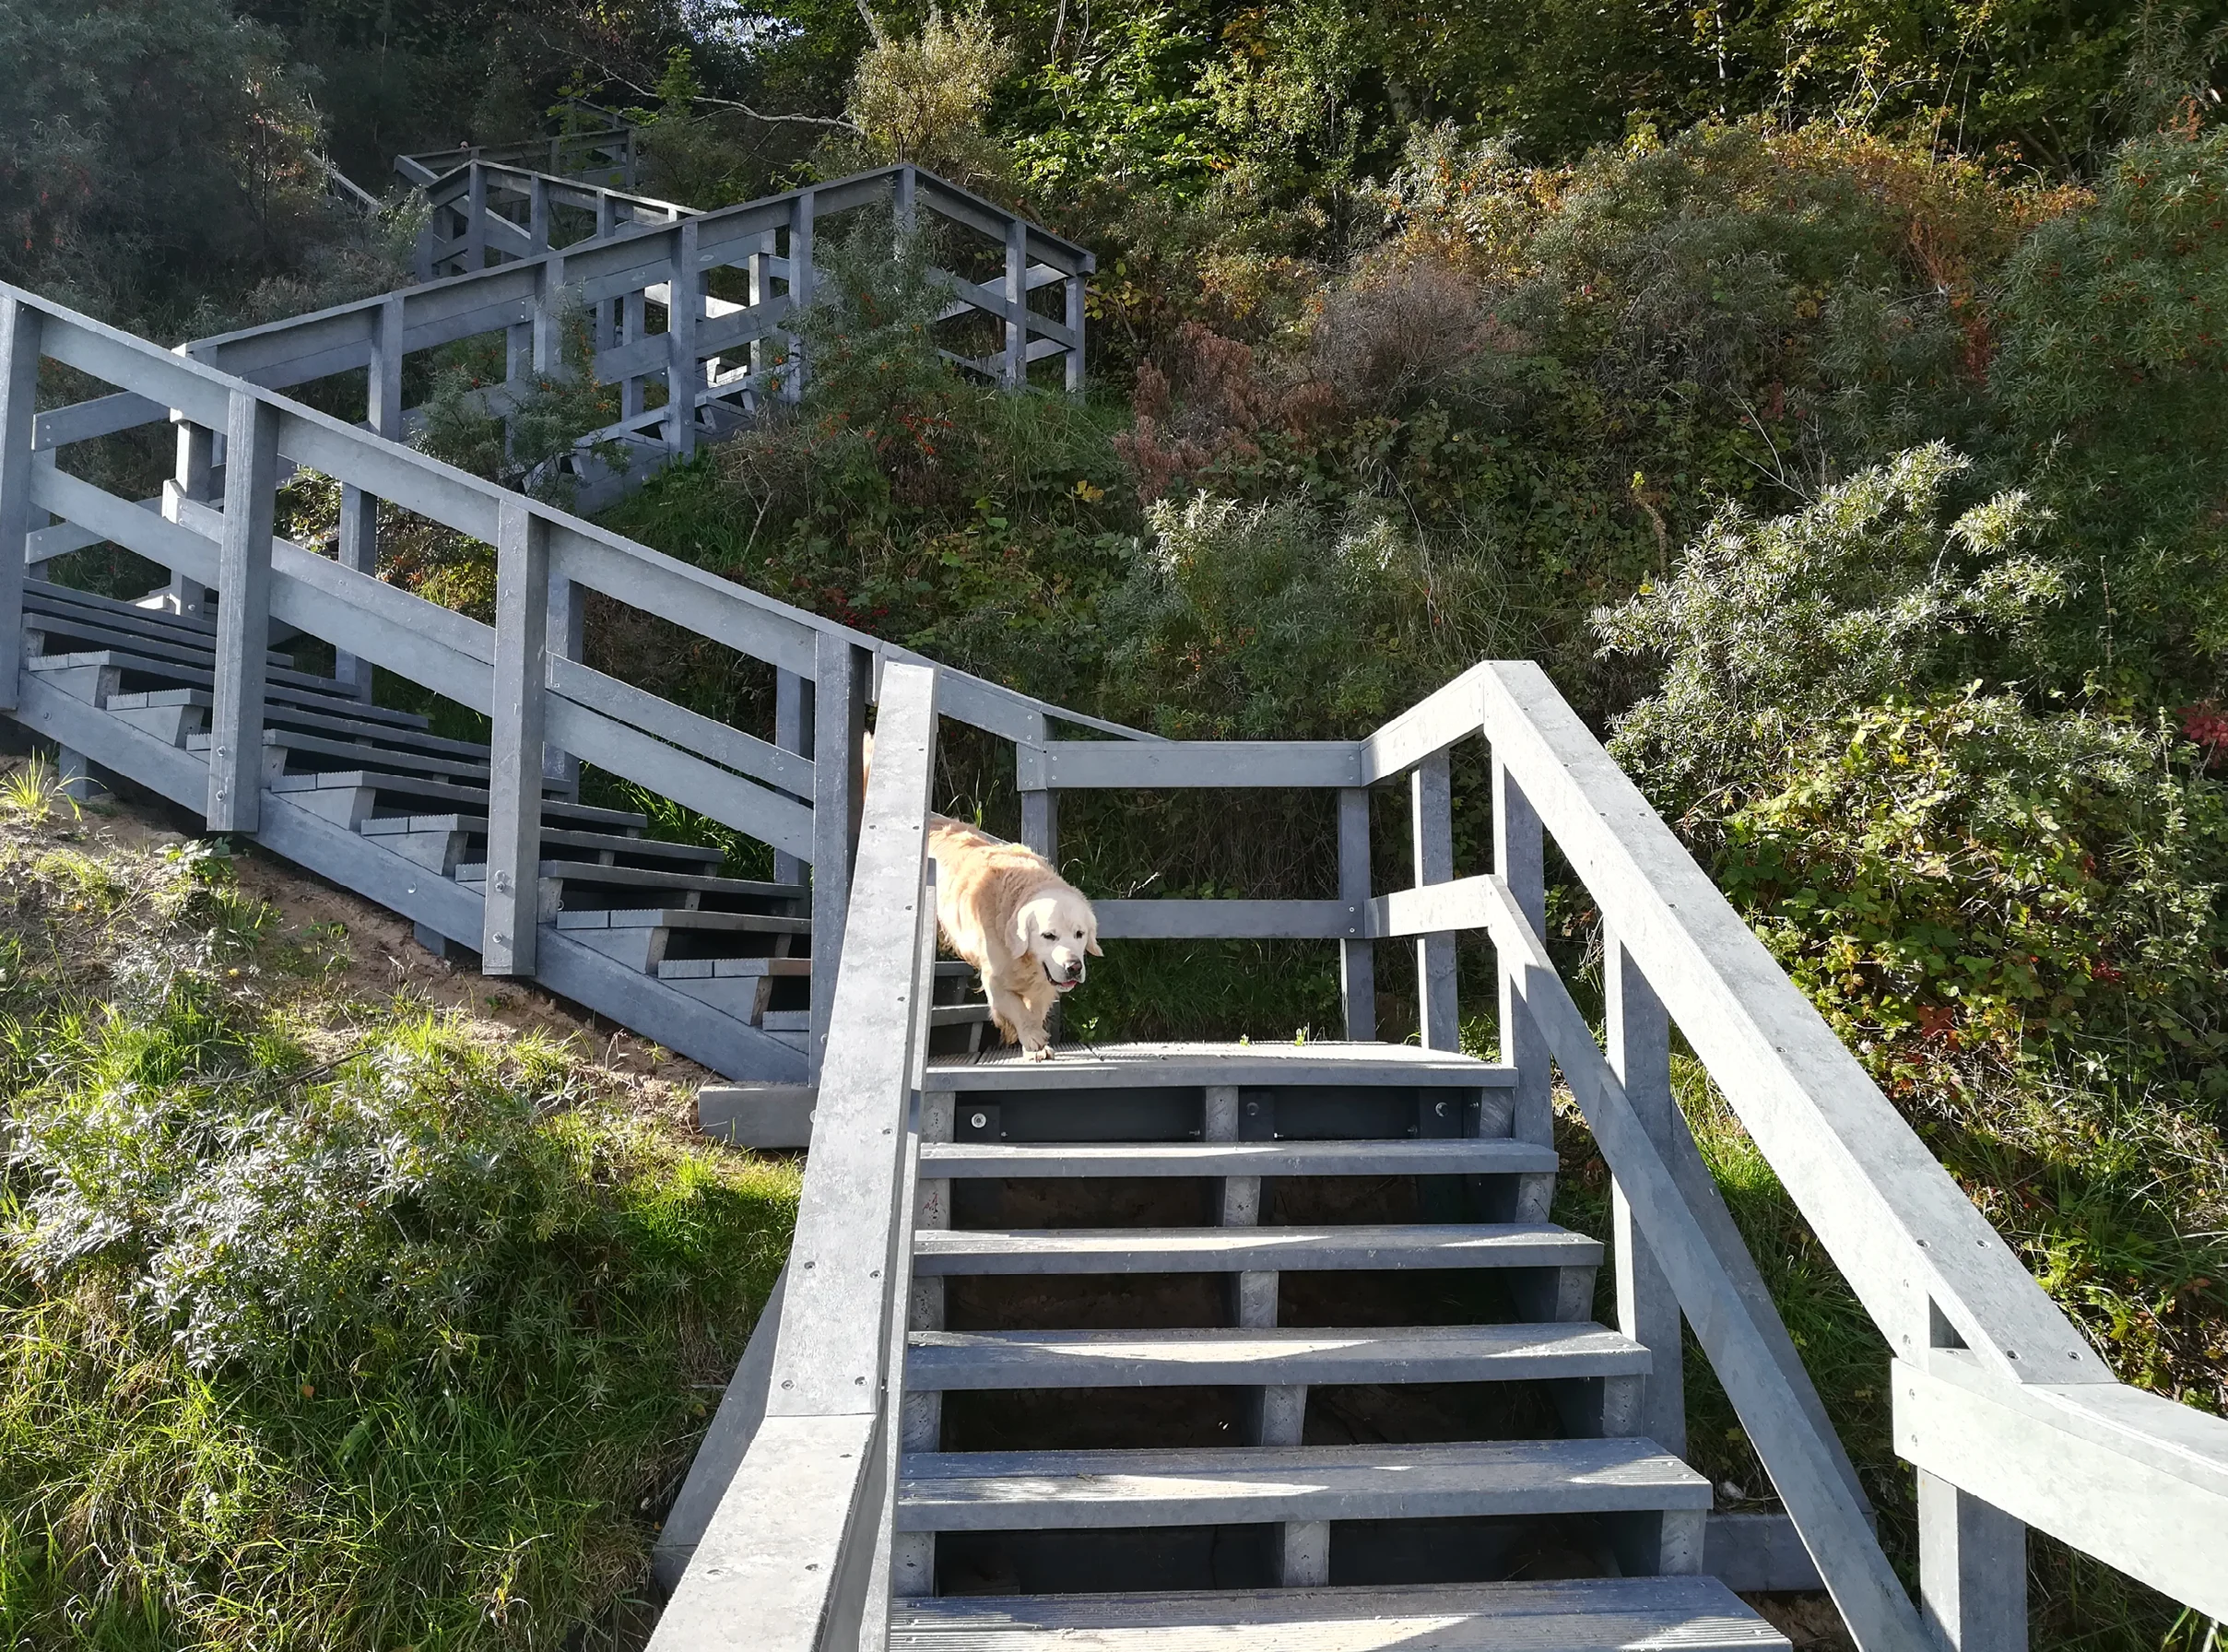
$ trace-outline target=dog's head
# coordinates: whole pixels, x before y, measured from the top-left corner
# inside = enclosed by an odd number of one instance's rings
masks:
[[[1048,890],[1020,905],[1015,915],[1019,951],[1031,959],[1055,991],[1063,994],[1084,982],[1086,971],[1085,957],[1102,955],[1097,940],[1096,917],[1088,901],[1072,889],[1062,888]]]

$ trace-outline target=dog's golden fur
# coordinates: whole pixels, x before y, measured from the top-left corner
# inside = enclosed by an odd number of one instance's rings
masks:
[[[929,815],[927,852],[937,864],[937,917],[946,944],[980,973],[995,1022],[1008,1044],[1019,1041],[1028,1059],[1044,1059],[1052,1056],[1046,1022],[1054,1003],[1085,978],[1085,956],[1100,956],[1096,918],[1089,902],[1042,855],[949,817]],[[871,736],[865,755],[871,764]]]

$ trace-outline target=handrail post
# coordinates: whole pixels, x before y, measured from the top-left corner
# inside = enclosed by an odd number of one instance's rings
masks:
[[[623,344],[633,345],[647,336],[646,310],[647,301],[645,291],[638,289],[627,293],[618,301],[621,308]],[[632,419],[643,413],[643,378],[639,372],[630,372],[622,377],[620,387],[620,410],[622,419]]]
[[[476,273],[485,267],[487,240],[486,218],[488,210],[487,182],[480,161],[475,159],[469,163],[466,216],[464,232],[464,266],[466,273]]]
[[[682,219],[672,231],[670,270],[667,282],[667,398],[664,437],[674,456],[684,461],[694,454],[697,395],[703,380],[696,346],[698,322],[702,309],[702,275],[698,266],[699,229],[696,218]]]
[[[11,295],[0,295],[0,709],[13,710],[18,702],[18,680],[23,656],[22,608],[28,537],[32,515],[30,498],[33,430],[41,352],[41,317],[39,312]]]
[[[1946,1652],[2026,1652],[2028,1638],[2026,1528],[2021,1521],[1922,1468],[1917,1473],[1921,1611],[1927,1625]]]
[[[210,428],[173,416],[178,420],[176,434],[176,492],[182,499],[215,505],[215,461],[217,435]],[[202,615],[206,608],[207,588],[184,574],[173,572],[166,591],[176,611],[183,615]],[[166,502],[166,515],[173,513]]]
[[[1084,386],[1085,361],[1086,293],[1085,277],[1079,274],[1067,276],[1063,282],[1063,319],[1072,336],[1065,356],[1066,389],[1071,394],[1080,394]]]
[[[1411,810],[1415,884],[1420,887],[1453,879],[1451,766],[1449,755],[1444,749],[1418,762],[1411,777]],[[1415,941],[1421,1044],[1427,1049],[1459,1050],[1460,1043],[1454,934],[1444,933],[1420,937]]]
[[[1347,787],[1338,793],[1338,893],[1357,931],[1372,895],[1370,829],[1370,793],[1366,787]],[[1373,942],[1364,938],[1341,941],[1341,996],[1346,1039],[1356,1041],[1373,1041],[1376,1035]]]
[[[815,192],[808,189],[800,192],[792,203],[789,230],[789,266],[788,292],[792,316],[798,316],[814,302],[814,273]],[[801,334],[792,329],[785,334],[790,360],[783,388],[784,398],[794,403],[802,397],[806,370],[805,347]]]
[[[498,577],[487,861],[483,913],[482,973],[490,975],[530,975],[535,972],[539,914],[539,861],[549,581],[548,525],[522,496],[512,495],[501,503],[498,530]]]
[[[1056,868],[1059,863],[1059,793],[1050,785],[1049,765],[1042,760],[1041,749],[1034,762],[1028,761],[1031,748],[1041,748],[1048,737],[1045,717],[1039,712],[1025,718],[1033,735],[1032,743],[1017,747],[1017,769],[1020,790],[1021,835],[1023,845],[1042,856]],[[1045,1016],[1046,1036],[1057,1041],[1063,1009],[1056,998]]]
[[[1544,1036],[1525,1005],[1513,963],[1504,958],[1498,962],[1500,1060],[1514,1070],[1511,1133],[1515,1139],[1545,1145],[1553,1143],[1548,1047]],[[1495,870],[1535,932],[1545,933],[1544,835],[1540,819],[1500,752],[1492,760],[1494,856]],[[1516,1210],[1511,1220],[1546,1220],[1546,1203],[1541,1199],[1538,1209]]]
[[[554,251],[544,257],[537,275],[534,314],[531,325],[531,356],[534,373],[546,378],[560,376],[564,371],[560,298],[565,283],[565,254]]]
[[[374,433],[394,441],[402,436],[402,374],[405,324],[403,295],[390,292],[383,301],[373,329],[367,390],[367,421]],[[378,562],[377,523],[379,499],[350,484],[342,485],[336,554],[341,566],[376,578]],[[358,699],[370,701],[374,678],[371,662],[336,649],[335,678],[351,687]]]
[[[551,243],[550,211],[548,179],[537,174],[530,182],[528,188],[528,238],[530,250],[539,253],[549,250]],[[553,141],[551,171],[556,171],[555,139]]]
[[[1017,216],[1009,218],[1006,226],[1004,294],[1006,304],[1004,358],[1001,377],[1005,387],[1011,391],[1027,384],[1027,277],[1026,221]]]
[[[1646,1237],[1636,1221],[1624,1186],[1612,1181],[1613,1248],[1619,1330],[1652,1351],[1653,1364],[1644,1383],[1640,1431],[1673,1456],[1683,1457],[1686,1447],[1680,1312],[1677,1299]],[[1671,1113],[1676,1104],[1670,1087],[1668,1021],[1663,1005],[1617,934],[1604,926],[1607,1059],[1642,1126],[1668,1159],[1673,1154]]]
[[[862,766],[866,691],[871,671],[871,656],[842,634],[821,631],[817,640],[814,733],[814,859],[811,895],[812,951],[809,1065],[816,1078],[824,1058],[848,907],[852,867],[858,842],[864,785]]]
[[[745,261],[748,305],[754,309],[771,297],[766,263],[772,254],[773,234],[770,231],[758,239]],[[764,334],[760,334],[748,343],[749,373],[747,404],[754,411],[759,410],[766,396],[766,357]]]
[[[910,163],[899,165],[894,183],[893,206],[893,222],[900,235],[909,236],[915,232],[917,226],[917,169]]]
[[[813,678],[777,667],[775,690],[774,743],[781,749],[809,756],[814,748]],[[792,855],[777,850],[773,857],[773,881],[785,884],[801,884],[806,881],[808,863]]]
[[[548,613],[546,624],[546,646],[550,656],[584,663],[584,621],[587,588],[552,571],[548,579]],[[542,761],[542,773],[545,786],[562,789],[568,796],[578,797],[580,758],[548,741],[545,735]]]
[[[228,412],[223,520],[219,544],[219,584],[206,816],[210,832],[249,833],[258,831],[264,761],[263,739],[269,625],[272,537],[274,529],[278,411],[245,387],[232,390]]]

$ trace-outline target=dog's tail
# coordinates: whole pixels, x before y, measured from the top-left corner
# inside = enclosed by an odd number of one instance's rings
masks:
[[[863,732],[863,739],[861,763],[861,775],[862,790],[870,776],[874,748],[874,737],[871,729]]]

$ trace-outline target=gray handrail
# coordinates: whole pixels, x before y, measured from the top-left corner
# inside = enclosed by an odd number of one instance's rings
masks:
[[[1339,793],[1341,892],[1337,900],[1126,900],[1099,903],[1102,937],[1318,938],[1343,942],[1350,1037],[1373,1036],[1373,947],[1382,940],[1415,942],[1426,1044],[1445,1043],[1454,1013],[1453,936],[1483,930],[1499,954],[1503,1062],[1517,1068],[1516,1133],[1545,1131],[1547,1060],[1552,1056],[1587,1117],[1652,1266],[1703,1345],[1845,1617],[1866,1652],[1919,1646],[1920,1622],[1867,1531],[1862,1494],[1674,1106],[1659,1034],[1652,1072],[1636,1071],[1628,1022],[1649,1016],[1678,1026],[1892,1346],[1897,1451],[1921,1469],[1922,1613],[1936,1633],[1966,1652],[2023,1646],[2024,1527],[2039,1528],[2213,1616],[2228,1616],[2228,1422],[2122,1384],[2025,1269],[1535,664],[1483,663],[1362,740],[1322,742],[1043,742],[1020,749],[1017,780],[1051,820],[1061,789],[1318,787]],[[1544,950],[1542,842],[1551,837],[1601,913],[1612,979],[1610,1047],[1605,1055]],[[1450,748],[1476,735],[1491,747],[1495,789],[1495,870],[1455,877],[1446,769]],[[1368,787],[1406,777],[1412,786],[1418,871],[1412,886],[1376,895],[1368,888]],[[1621,1314],[1644,1317],[1647,1304],[1621,1296]]]
[[[919,1139],[911,1117],[925,1071],[936,929],[925,833],[936,733],[936,671],[901,664],[887,671],[855,883],[856,897],[835,990],[834,1035],[819,1081],[813,1136],[788,1266],[764,1415],[651,1639],[652,1649],[810,1652],[856,1647],[873,1599],[886,1597],[896,1430],[892,1426],[913,1233],[913,1173]]]

